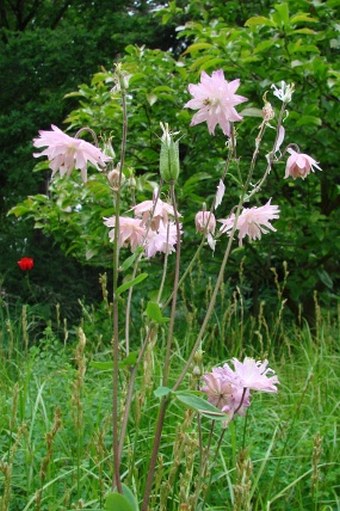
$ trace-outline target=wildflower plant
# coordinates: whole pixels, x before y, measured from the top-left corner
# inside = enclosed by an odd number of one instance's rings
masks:
[[[185,246],[184,216],[177,198],[177,191],[181,181],[180,166],[180,134],[171,130],[165,119],[161,126],[159,168],[159,177],[147,199],[138,203],[126,163],[128,140],[128,89],[131,78],[119,64],[115,70],[112,101],[120,103],[122,111],[122,132],[119,149],[108,154],[99,148],[96,135],[92,143],[68,136],[53,125],[51,131],[42,131],[33,145],[43,149],[39,156],[47,156],[53,179],[59,171],[64,180],[75,169],[79,169],[85,186],[88,164],[93,166],[108,178],[105,182],[111,194],[112,206],[103,208],[101,221],[108,229],[106,235],[112,246],[112,344],[112,477],[111,492],[107,498],[106,509],[148,510],[157,487],[156,468],[162,453],[162,440],[170,406],[174,401],[195,411],[199,428],[203,420],[211,423],[208,439],[200,433],[196,487],[191,489],[192,509],[203,509],[209,489],[209,478],[214,464],[211,460],[215,430],[219,427],[220,434],[215,444],[215,454],[219,451],[230,422],[247,413],[256,392],[277,393],[279,379],[267,360],[256,360],[247,356],[242,361],[231,357],[232,362],[200,370],[197,354],[202,354],[208,325],[212,320],[218,294],[221,288],[232,250],[243,243],[260,243],[261,236],[275,236],[275,223],[280,215],[280,197],[270,198],[261,206],[256,196],[271,175],[272,166],[289,155],[285,177],[306,177],[313,167],[320,169],[314,159],[291,149],[292,144],[283,149],[286,135],[283,124],[294,89],[293,85],[282,83],[280,89],[274,85],[274,107],[267,98],[271,91],[265,95],[263,113],[245,178],[239,181],[238,200],[236,204],[228,203],[228,177],[233,167],[239,169],[238,146],[242,144],[234,124],[244,122],[237,107],[248,100],[235,92],[243,87],[239,79],[226,80],[223,70],[214,70],[210,76],[203,71],[198,84],[190,84],[187,89],[192,97],[183,107],[196,110],[190,126],[206,123],[209,137],[214,136],[217,126],[222,130],[227,154],[223,168],[216,184],[216,192],[213,200],[203,205],[201,210],[194,213],[197,234],[202,240],[184,272],[181,267],[181,251]],[[137,377],[161,330],[166,340],[160,385],[153,394],[160,400],[150,455],[147,464],[145,484],[141,495],[133,496],[124,480],[125,447]],[[196,337],[187,356],[182,356],[180,369],[175,371],[172,362],[179,291],[196,262],[206,243],[222,258],[208,306]],[[130,335],[133,292],[148,276],[145,270],[158,257],[163,263],[157,291],[151,300],[142,302],[144,322],[140,345],[131,351]],[[268,127],[276,130],[271,150],[260,160],[260,148]],[[175,258],[173,275],[167,274],[169,256]],[[198,384],[194,390],[190,386],[189,377],[198,374]],[[120,278],[128,268],[132,272],[129,279]],[[123,261],[122,252],[126,249],[131,252]],[[171,277],[171,292],[167,291]],[[91,175],[90,186],[96,179]],[[122,380],[126,391],[121,392]],[[222,225],[217,233],[217,222]],[[206,363],[200,356],[199,364]]]

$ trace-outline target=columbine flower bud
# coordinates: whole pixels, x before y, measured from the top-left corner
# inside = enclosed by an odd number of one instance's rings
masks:
[[[193,368],[192,373],[194,377],[200,377],[202,374],[201,368],[197,365],[196,364]]]
[[[119,167],[117,167],[112,170],[108,172],[107,177],[108,180],[111,185],[114,189],[117,189],[119,185],[119,176],[120,172],[119,171]],[[122,178],[124,177],[122,174]]]
[[[264,121],[267,122],[271,120],[275,117],[275,113],[273,108],[271,104],[267,99],[267,90],[263,96],[264,106],[262,109],[262,113]]]
[[[200,349],[196,351],[193,358],[194,360],[197,364],[201,364],[203,360],[203,358],[204,352]]]
[[[116,154],[114,150],[112,142],[112,138],[110,137],[109,139],[104,142],[104,153],[114,161],[116,158]]]
[[[132,75],[127,73],[123,68],[122,64],[118,63],[116,66],[114,76],[114,81],[116,82],[115,86],[111,89],[111,92],[115,93],[116,92],[120,92],[123,90],[127,90],[129,85],[129,81]]]
[[[170,181],[175,182],[178,178],[180,169],[179,158],[179,140],[174,141],[173,136],[177,134],[169,131],[169,127],[167,123],[161,123],[161,127],[163,131],[163,134],[161,138],[160,165],[160,173],[165,182],[169,182]]]

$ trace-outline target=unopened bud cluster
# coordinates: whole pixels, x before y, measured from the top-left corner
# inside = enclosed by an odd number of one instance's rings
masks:
[[[163,134],[161,138],[160,165],[160,174],[162,178],[165,182],[176,182],[178,178],[180,169],[179,156],[179,140],[175,141],[173,137],[176,133],[171,132],[167,123],[161,123],[161,127],[163,131]]]

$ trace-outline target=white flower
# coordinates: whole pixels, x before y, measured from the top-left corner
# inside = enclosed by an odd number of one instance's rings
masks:
[[[273,83],[270,88],[274,89],[274,90],[273,94],[284,103],[288,103],[291,101],[294,90],[294,84],[287,84],[284,80],[279,83],[281,84],[281,88],[277,88]]]

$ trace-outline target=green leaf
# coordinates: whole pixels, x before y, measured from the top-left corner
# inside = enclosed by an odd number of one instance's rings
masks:
[[[36,164],[33,169],[33,172],[45,171],[49,168],[49,164],[48,160],[43,160],[45,161],[41,161]]]
[[[151,301],[149,301],[147,305],[146,312],[146,314],[148,318],[156,323],[161,324],[165,323],[169,321],[169,318],[165,318],[162,313],[161,309],[158,303]]]
[[[299,117],[296,123],[296,126],[302,126],[306,125],[311,126],[309,125],[320,126],[322,125],[322,121],[321,118],[315,116],[309,115],[301,115],[303,116]]]
[[[130,352],[128,356],[121,360],[118,365],[120,369],[122,369],[126,367],[134,366],[136,363],[138,356],[139,352],[137,351],[132,351],[134,352]],[[111,371],[113,368],[113,362],[114,361],[111,360],[107,361],[91,361],[89,365],[92,367],[101,371]]]
[[[155,397],[160,398],[165,396],[171,393],[171,389],[167,387],[163,386],[159,386],[154,392]]]
[[[111,361],[91,361],[89,365],[94,368],[99,370],[104,371],[112,370],[113,366],[113,362]]]
[[[130,489],[124,484],[122,484],[123,493],[126,498],[129,502],[132,507],[133,511],[137,511],[139,510],[137,500],[136,498]]]
[[[301,40],[297,41],[299,42],[294,43],[290,43],[288,46],[289,51],[292,53],[306,53],[311,52],[316,53],[320,53],[320,51],[318,47],[314,45],[310,44],[301,44]]]
[[[150,106],[152,106],[157,102],[158,98],[158,96],[157,95],[153,93],[150,93],[146,95],[147,100]]]
[[[115,492],[116,493],[111,493],[107,495],[105,503],[105,511],[135,511],[136,508],[134,508],[126,496]]]
[[[294,24],[301,22],[307,22],[314,23],[318,22],[318,19],[310,17],[311,16],[307,13],[300,13],[302,14],[298,14],[291,17],[290,21],[293,25]]]
[[[220,65],[225,63],[225,59],[220,57],[215,57],[214,58],[210,58],[210,59],[205,61],[200,67],[200,71],[209,70],[207,69],[215,68]]]
[[[193,393],[187,392],[176,392],[175,395],[177,399],[188,407],[198,411],[198,412],[212,420],[221,420],[226,421],[229,417],[219,409],[210,403],[206,400],[200,397]]]
[[[204,42],[200,43],[195,43],[189,46],[183,53],[183,55],[187,54],[188,53],[193,53],[203,49],[208,49],[212,47],[213,46],[211,43],[207,43]]]
[[[190,70],[194,71],[198,69],[201,70],[204,68],[204,64],[207,62],[211,61],[211,56],[206,54],[198,58],[195,58],[195,59],[191,65],[190,68]]]
[[[245,22],[245,26],[251,27],[254,26],[275,26],[272,20],[266,17],[262,16],[256,16],[250,18]]]
[[[141,253],[143,250],[143,248],[141,247],[137,247],[136,251],[130,256],[121,264],[119,269],[121,272],[125,272],[128,268],[130,268],[137,258]]]
[[[130,352],[129,355],[119,362],[119,367],[121,368],[133,366],[135,365],[138,357],[139,352],[137,351],[132,351],[134,352]]]
[[[306,28],[296,29],[290,32],[290,34],[300,34],[315,35],[319,33],[309,28],[305,27]]]
[[[32,210],[26,206],[25,203],[26,202],[23,202],[11,208],[7,213],[7,215],[14,215],[17,217],[19,217],[25,214],[30,211]]]
[[[146,273],[141,273],[141,274],[137,276],[137,277],[126,282],[117,288],[116,292],[116,296],[118,296],[124,292],[128,289],[140,283],[145,280],[148,276],[148,274]]]
[[[280,20],[284,26],[288,26],[290,24],[289,11],[288,3],[284,2],[283,3],[274,5],[275,9],[279,15]]]
[[[153,88],[152,92],[156,94],[163,93],[165,92],[166,93],[172,94],[176,91],[170,87],[165,85],[160,85],[162,86],[157,86],[154,88]]]
[[[268,40],[265,40],[260,42],[254,49],[254,53],[259,53],[264,52],[270,48],[274,45],[277,44],[277,41],[272,39]]]
[[[241,115],[251,117],[263,117],[262,110],[258,108],[252,107],[246,107],[248,108],[244,108],[240,113]]]
[[[334,288],[333,287],[333,281],[329,274],[324,270],[318,270],[317,273],[321,281],[324,285],[330,289]]]

